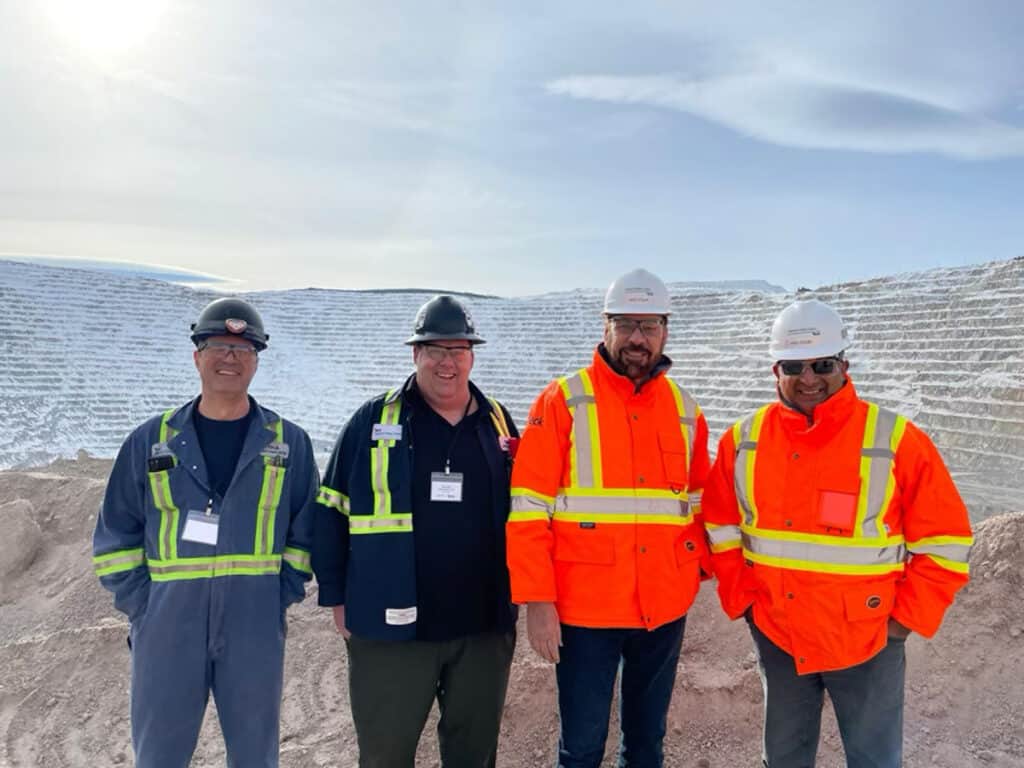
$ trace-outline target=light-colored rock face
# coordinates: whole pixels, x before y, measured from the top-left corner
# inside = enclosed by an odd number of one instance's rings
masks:
[[[38,464],[85,448],[94,455],[111,456],[134,425],[193,396],[198,388],[188,337],[189,325],[212,294],[172,284],[0,260],[0,467]],[[966,268],[937,270],[818,289],[808,293],[835,305],[852,329],[851,374],[862,396],[909,416],[936,440],[976,518],[1017,508],[1024,488],[1024,258]],[[362,401],[400,381],[412,368],[406,339],[417,309],[432,294],[308,290],[252,294],[272,337],[251,390],[258,399],[308,429],[321,456],[327,453],[342,424]],[[734,421],[775,396],[767,350],[768,331],[775,314],[794,297],[789,293],[672,285],[673,309],[666,352],[675,360],[673,376],[697,397],[708,418],[712,441]],[[478,348],[473,380],[507,404],[520,425],[535,394],[551,379],[587,363],[601,332],[601,291],[591,290],[512,299],[465,297],[487,345]]]

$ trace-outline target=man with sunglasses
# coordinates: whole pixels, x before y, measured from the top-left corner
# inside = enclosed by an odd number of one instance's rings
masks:
[[[452,296],[440,295],[422,305],[409,343],[416,371],[399,386],[366,402],[350,419],[335,445],[318,499],[313,566],[319,586],[319,605],[331,607],[336,628],[345,638],[349,664],[349,690],[362,768],[413,768],[419,737],[435,699],[440,711],[438,734],[442,766],[493,766],[515,638],[516,610],[510,603],[504,529],[508,513],[510,464],[518,434],[506,408],[480,391],[469,379],[476,346],[484,343],[464,306]]]
[[[704,496],[704,512],[723,609],[732,618],[746,617],[752,633],[765,692],[763,761],[770,768],[814,766],[825,690],[832,702],[850,768],[898,768],[902,763],[902,722],[905,666],[904,641],[912,632],[931,638],[958,589],[966,583],[972,534],[966,509],[936,448],[924,433],[904,417],[859,398],[848,374],[848,332],[836,311],[814,298],[787,305],[774,322],[770,346],[779,399],[737,423],[723,435]]]
[[[318,475],[309,438],[303,430],[257,403],[247,392],[269,338],[257,311],[238,298],[219,298],[205,307],[192,327],[193,355],[202,390],[194,401],[149,420],[132,433],[122,447],[111,472],[94,534],[94,565],[103,585],[114,593],[115,607],[130,619],[132,739],[137,767],[156,768],[187,766],[195,748],[211,690],[216,703],[230,766],[277,766],[287,607],[305,597],[305,582],[311,578],[310,553]]]
[[[700,518],[701,490],[709,467],[706,422],[694,399],[667,376],[672,361],[664,355],[672,304],[663,281],[641,268],[618,277],[609,288],[604,303],[604,335],[589,366],[549,384],[532,407],[513,475],[512,508],[507,528],[513,601],[526,605],[530,645],[542,659],[555,663],[561,728],[558,764],[564,768],[597,768],[602,761],[616,676],[620,674],[621,765],[650,768],[663,765],[663,741],[687,612],[711,563]]]

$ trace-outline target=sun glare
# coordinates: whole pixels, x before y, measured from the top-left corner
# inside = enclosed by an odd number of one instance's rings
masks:
[[[157,27],[168,5],[170,0],[48,0],[47,11],[61,36],[89,56],[103,62],[142,48]]]

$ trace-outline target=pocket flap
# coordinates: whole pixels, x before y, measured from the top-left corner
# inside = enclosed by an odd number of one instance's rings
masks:
[[[891,614],[894,602],[895,589],[891,581],[861,585],[847,589],[843,593],[844,610],[847,619],[853,621],[886,618]]]

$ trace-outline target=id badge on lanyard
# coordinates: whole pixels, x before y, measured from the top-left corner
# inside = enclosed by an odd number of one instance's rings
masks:
[[[214,500],[210,499],[205,511],[190,510],[187,514],[186,523],[181,536],[182,540],[213,546],[217,545],[219,526],[219,515],[212,512]]]

